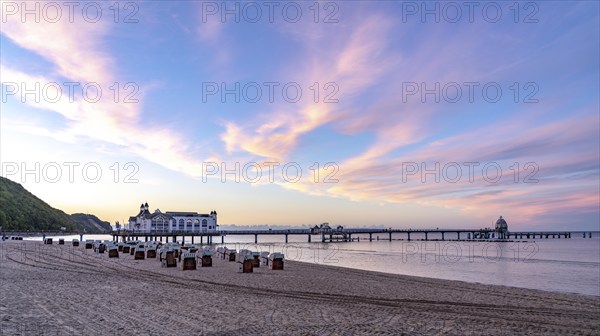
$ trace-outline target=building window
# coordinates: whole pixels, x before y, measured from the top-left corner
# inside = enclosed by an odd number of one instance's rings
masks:
[[[178,230],[181,231],[185,230],[184,229],[184,221],[183,219],[179,219],[179,226]]]
[[[199,228],[200,223],[198,219],[195,219],[194,222],[194,228]]]
[[[186,226],[185,230],[187,231],[192,229],[192,220],[190,219],[189,218],[186,222]]]
[[[207,221],[208,220],[204,219],[202,221],[202,226],[205,227],[207,226]]]

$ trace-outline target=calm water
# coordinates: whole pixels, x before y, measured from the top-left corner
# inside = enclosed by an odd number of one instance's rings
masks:
[[[600,296],[600,234],[596,231],[591,238],[582,238],[582,233],[573,233],[572,239],[531,239],[508,243],[491,242],[413,241],[387,241],[383,240],[370,242],[362,236],[360,242],[332,243],[306,243],[306,236],[291,236],[288,244],[283,244],[283,237],[273,236],[259,236],[259,245],[255,245],[253,236],[225,236],[225,245],[236,249],[245,248],[257,251],[284,252],[286,259],[389,273],[411,275],[435,278],[545,290],[550,291]],[[87,235],[83,239],[110,239],[110,236],[98,235]],[[318,240],[317,236],[313,236],[313,241]]]

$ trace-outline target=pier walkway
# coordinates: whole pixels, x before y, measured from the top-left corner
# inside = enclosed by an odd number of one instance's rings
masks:
[[[112,233],[114,240],[139,239],[143,236],[146,241],[151,238],[153,240],[162,240],[163,236],[168,243],[170,236],[172,241],[176,241],[178,237],[190,237],[193,243],[195,237],[200,237],[200,243],[213,243],[214,237],[220,237],[220,243],[224,243],[224,237],[230,235],[241,235],[254,236],[254,242],[259,243],[259,236],[270,235],[284,236],[286,244],[290,235],[295,236],[302,235],[307,237],[307,242],[317,241],[324,242],[348,242],[360,240],[359,234],[370,241],[377,240],[384,240],[391,241],[395,239],[415,240],[417,234],[420,240],[474,240],[497,239],[497,233],[490,229],[387,229],[357,228],[355,229],[331,229],[327,230],[303,229],[279,229],[257,230],[222,230],[211,232],[150,232],[116,231]],[[571,238],[571,232],[511,232],[503,235],[505,239],[542,238]]]
[[[286,244],[290,236],[306,236],[308,242],[345,242],[360,241],[362,235],[362,240],[382,240],[389,241],[401,239],[410,241],[415,240],[481,240],[498,239],[498,235],[494,230],[488,229],[404,229],[345,228],[339,229],[316,230],[312,229],[284,229],[250,230],[222,230],[210,232],[186,232],[182,231],[162,232],[150,232],[128,231],[122,230],[102,233],[113,236],[113,241],[124,241],[130,239],[138,240],[142,239],[146,241],[153,240],[177,241],[178,238],[184,239],[188,237],[194,242],[195,238],[199,238],[198,243],[205,243],[209,244],[216,243],[215,237],[220,237],[220,243],[224,243],[224,237],[229,235],[242,236],[254,236],[254,242],[259,243],[259,236],[272,235],[284,236]],[[536,239],[571,238],[572,233],[563,231],[546,231],[540,232],[525,231],[521,232],[511,232],[505,233],[503,239]],[[0,232],[1,236],[18,236],[27,237],[79,235],[83,240],[83,235],[91,234],[83,232],[51,231],[7,231]],[[581,232],[584,238],[592,238],[592,233]]]

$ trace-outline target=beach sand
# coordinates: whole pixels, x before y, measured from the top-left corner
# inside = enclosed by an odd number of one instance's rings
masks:
[[[98,254],[80,247],[49,245],[30,241],[0,242],[0,335],[280,335],[600,335],[600,298],[523,289],[380,273],[286,261],[284,271],[276,271],[261,267],[250,274],[238,273],[238,263],[225,261],[213,256],[213,267],[187,271],[176,268],[161,268],[158,259],[133,260],[133,256],[121,254],[119,259],[109,259],[107,253]]]

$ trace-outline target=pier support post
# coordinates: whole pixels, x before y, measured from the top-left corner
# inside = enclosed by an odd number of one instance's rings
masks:
[[[224,235],[221,235],[221,244],[224,244]]]
[[[444,238],[444,232],[441,232],[442,237],[442,241],[446,240]]]
[[[191,236],[191,243],[194,244],[194,236]],[[202,236],[201,238],[201,244],[202,242]]]
[[[407,232],[407,240],[410,241],[411,240],[410,236],[410,232]]]
[[[369,233],[369,241],[372,242],[372,233]]]
[[[389,240],[391,243],[392,239],[392,234],[393,233],[389,232]]]
[[[288,241],[288,234],[285,234],[285,242],[287,245]]]
[[[311,240],[311,236],[312,235],[308,234],[308,241],[310,244]]]
[[[256,244],[257,244],[257,240],[258,236],[257,234],[254,234],[254,239],[255,237],[254,242]]]
[[[427,242],[428,238],[428,232],[425,232],[425,239]]]

